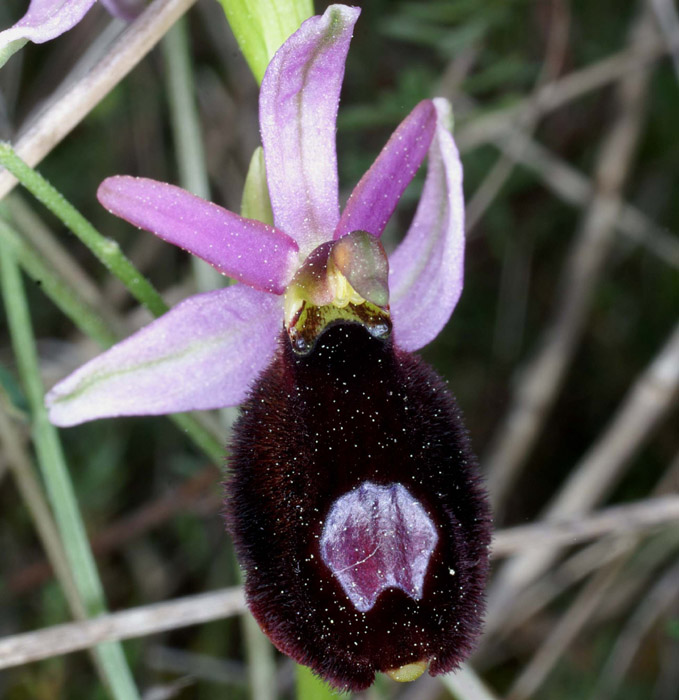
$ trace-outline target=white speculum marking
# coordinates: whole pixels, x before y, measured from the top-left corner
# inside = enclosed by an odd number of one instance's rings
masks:
[[[382,591],[391,588],[398,588],[416,601],[422,598],[424,581],[430,559],[438,540],[435,525],[418,500],[414,498],[402,484],[396,483],[386,486],[365,482],[361,486],[339,497],[331,507],[324,525],[320,541],[320,551],[323,561],[338,580],[346,594],[357,610],[367,612],[373,607]]]

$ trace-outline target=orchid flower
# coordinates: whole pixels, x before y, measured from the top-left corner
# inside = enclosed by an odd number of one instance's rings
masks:
[[[28,10],[22,18],[10,28],[0,32],[0,65],[18,48],[27,42],[42,43],[54,39],[77,25],[97,0],[31,0]],[[143,6],[141,0],[100,0],[112,15],[128,21],[134,18],[141,10]]]
[[[273,222],[244,218],[168,184],[123,175],[106,179],[99,188],[98,199],[113,213],[202,258],[239,283],[190,298],[58,383],[46,398],[52,422],[65,426],[108,416],[155,414],[244,404],[232,441],[227,484],[227,519],[246,578],[246,594],[253,614],[278,648],[341,689],[365,689],[380,670],[401,681],[455,669],[472,648],[480,630],[489,538],[488,509],[456,402],[436,373],[411,353],[433,340],[447,322],[462,291],[464,234],[461,164],[449,127],[449,106],[444,99],[424,100],[405,118],[354,190],[340,216],[335,136],[337,111],[347,52],[360,9],[336,5],[308,20],[278,49],[265,74],[260,93],[260,127]],[[399,200],[426,156],[428,172],[413,224],[389,261],[379,239]]]

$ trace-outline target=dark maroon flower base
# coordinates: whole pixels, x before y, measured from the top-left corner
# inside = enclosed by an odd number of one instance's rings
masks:
[[[360,325],[344,324],[327,329],[309,356],[295,356],[284,333],[274,362],[260,377],[242,410],[231,449],[227,487],[227,520],[246,578],[246,593],[252,613],[276,646],[295,660],[306,665],[338,689],[358,691],[371,685],[376,671],[388,671],[413,662],[428,660],[431,675],[452,671],[469,655],[481,630],[490,536],[490,517],[486,497],[456,402],[438,375],[420,359],[372,336]],[[371,506],[378,511],[364,538],[356,537]],[[345,562],[357,562],[355,575],[347,577]],[[358,592],[350,598],[345,587],[358,585]]]

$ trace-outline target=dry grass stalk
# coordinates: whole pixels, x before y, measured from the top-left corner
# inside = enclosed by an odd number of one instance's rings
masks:
[[[0,639],[0,668],[5,668],[85,649],[106,641],[115,641],[150,635],[169,630],[229,617],[245,611],[244,595],[240,586],[127,610],[78,622],[59,625],[34,632],[26,633]]]
[[[501,505],[532,449],[546,421],[551,407],[557,396],[584,328],[594,291],[603,271],[604,264],[614,240],[615,226],[620,213],[620,194],[630,167],[643,122],[645,101],[649,80],[649,71],[644,69],[628,73],[619,85],[617,117],[610,130],[601,149],[594,179],[594,195],[583,216],[579,231],[571,249],[561,281],[558,306],[538,351],[522,372],[506,417],[497,432],[485,461],[492,498],[496,506]],[[636,34],[636,41],[646,41],[649,29],[647,21]]]
[[[493,543],[493,556],[497,558],[522,551],[528,551],[547,545],[554,547],[573,545],[610,534],[621,536],[632,534],[666,523],[679,522],[679,495],[650,499],[631,504],[612,507],[583,518],[580,514],[567,520],[553,519],[501,530],[496,533]]]
[[[555,569],[518,593],[513,602],[511,612],[503,621],[502,626],[494,641],[498,641],[498,636],[505,638],[521,624],[544,608],[559,595],[601,567],[615,560],[623,558],[628,561],[636,550],[644,533],[640,530],[624,528],[621,535],[616,527],[610,535],[576,552],[567,558]],[[679,491],[679,454],[671,463],[653,490],[653,498],[642,503],[656,503],[658,497],[669,495],[674,498]],[[642,585],[619,585],[616,590],[620,598],[626,601],[635,600]],[[673,537],[668,537],[666,543],[661,545],[654,560],[661,561],[672,555],[675,545]],[[647,561],[645,565],[646,573],[656,568],[655,564]],[[600,512],[605,514],[628,506],[617,506]],[[577,521],[582,524],[589,519],[578,516]],[[641,503],[631,505],[633,509]],[[648,546],[644,551],[648,555]],[[653,546],[654,551],[659,548]],[[629,582],[629,575],[625,582]]]
[[[674,563],[652,587],[645,598],[626,623],[603,669],[595,695],[600,700],[607,700],[613,697],[622,682],[635,655],[640,646],[642,640],[652,625],[668,610],[672,603],[678,599],[679,593],[679,563]]]
[[[650,4],[656,17],[658,28],[662,35],[673,62],[674,70],[679,81],[679,15],[673,0],[650,0]]]
[[[600,569],[588,583],[541,644],[533,657],[518,676],[507,696],[507,700],[526,700],[534,695],[554,667],[565,650],[585,626],[615,581],[622,567],[622,562],[615,561]]]
[[[76,619],[84,619],[86,615],[85,607],[78,592],[69,567],[48,502],[43,492],[40,480],[21,439],[21,432],[10,419],[5,409],[4,402],[0,401],[0,446],[6,456],[8,468],[13,474],[18,491],[29,512],[43,547],[61,585],[65,596],[72,613]]]
[[[525,102],[523,108],[515,116],[514,125],[528,136],[534,131],[541,115],[539,107],[540,103],[539,97],[546,84],[553,84],[553,79],[561,70],[567,53],[570,24],[570,12],[567,4],[560,2],[552,2],[551,7],[546,54],[532,94]],[[518,160],[505,151],[501,151],[500,156],[467,203],[465,215],[465,222],[467,233],[471,231],[491,205],[510,176]]]
[[[550,150],[533,140],[519,129],[515,127],[510,130],[508,137],[494,137],[493,142],[516,162],[533,171],[554,194],[573,206],[584,207],[590,202],[594,185],[588,178],[568,163],[554,154]],[[658,226],[636,207],[621,200],[619,216],[615,224],[618,231],[634,242],[642,246],[649,252],[668,265],[679,268],[679,242],[675,236]]]
[[[506,108],[483,115],[476,114],[478,107],[467,102],[463,115],[465,122],[456,132],[456,140],[460,149],[463,153],[502,137],[511,136],[515,130],[517,117],[527,110],[541,117],[566,105],[573,101],[619,80],[632,70],[638,69],[659,59],[667,51],[659,42],[656,34],[649,34],[647,39],[627,49],[543,85],[533,94]]]
[[[454,696],[460,700],[497,700],[497,696],[486,685],[469,665],[464,665],[459,671],[442,677],[442,683]]]
[[[39,116],[19,137],[15,145],[15,150],[29,165],[35,166],[127,75],[164,35],[170,27],[196,0],[156,0],[114,41],[107,53],[92,70],[75,82],[65,79],[69,86],[62,95],[57,88],[56,98],[43,110]],[[18,183],[7,171],[1,171],[0,176],[0,200]]]
[[[622,474],[624,468],[654,427],[672,406],[679,387],[679,323],[664,347],[630,389],[622,405],[600,437],[573,472],[542,517],[551,519],[566,518],[586,513],[610,491]],[[494,593],[489,610],[488,624],[492,627],[502,624],[503,610],[518,591],[522,590],[543,573],[559,554],[559,547],[545,547],[518,556],[506,563],[494,583]]]

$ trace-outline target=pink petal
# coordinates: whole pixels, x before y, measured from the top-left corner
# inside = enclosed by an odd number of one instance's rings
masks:
[[[282,328],[282,307],[280,298],[240,285],[236,285],[189,298],[152,323],[89,362],[56,385],[45,398],[51,420],[55,425],[70,426],[98,418],[131,415],[153,415],[237,405],[244,399],[251,383],[269,363],[276,349],[278,336]]]
[[[8,29],[0,33],[0,50],[8,44],[17,40],[29,40],[36,43],[42,43],[55,38],[75,26],[93,5],[96,0],[32,0],[26,13],[18,22]]]
[[[437,98],[434,102],[438,115],[436,133],[430,148],[428,172],[420,202],[413,222],[404,240],[390,258],[390,302],[394,328],[394,338],[398,346],[408,351],[417,350],[433,340],[447,322],[457,303],[463,287],[464,245],[464,202],[462,186],[462,168],[457,149],[448,128],[450,105],[445,99]]]
[[[365,174],[352,193],[343,212],[334,236],[336,239],[356,230],[366,231],[376,236],[381,235],[400,198],[426,156],[436,129],[436,110],[431,100],[424,100],[418,104],[392,135],[372,166]]]
[[[260,92],[260,125],[271,201],[275,225],[293,236],[305,254],[321,243],[331,238],[339,217],[337,167],[335,141],[336,117],[345,61],[354,25],[361,9],[332,4],[321,17],[311,17],[278,50],[267,69]]]
[[[297,263],[298,246],[288,235],[270,226],[254,220],[246,219],[175,186],[143,178],[117,176],[106,179],[100,186],[97,195],[103,206],[116,215],[186,250],[208,262],[220,272],[262,291],[282,294],[293,274]]]

